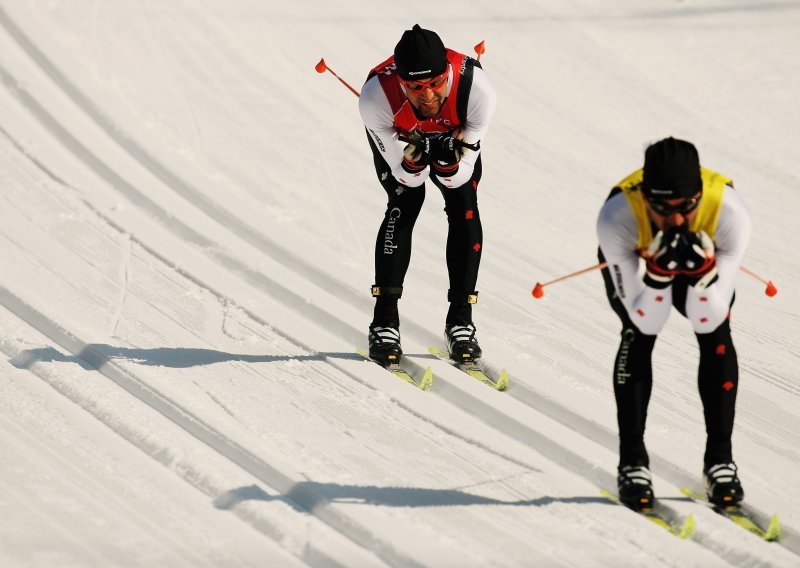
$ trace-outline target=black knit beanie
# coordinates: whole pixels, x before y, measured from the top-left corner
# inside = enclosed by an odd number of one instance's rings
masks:
[[[694,195],[702,190],[702,183],[699,158],[697,150],[694,145],[689,142],[670,137],[650,145],[646,150],[644,163],[643,192],[648,199],[671,199],[689,197]]]
[[[435,32],[423,29],[417,24],[410,30],[406,30],[397,44],[394,51],[394,57],[400,77],[406,80],[423,80],[438,76],[445,72],[447,68],[447,59],[446,50],[440,38]]]

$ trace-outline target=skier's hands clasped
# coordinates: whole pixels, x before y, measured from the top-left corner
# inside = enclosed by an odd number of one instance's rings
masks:
[[[669,285],[677,274],[682,274],[688,276],[692,286],[697,286],[699,282],[703,288],[712,283],[717,272],[714,242],[703,230],[697,233],[682,229],[673,228],[657,233],[648,249],[646,259],[646,274],[645,282],[652,287],[660,288]]]
[[[457,172],[459,162],[468,150],[478,151],[480,147],[480,141],[473,144],[465,143],[462,134],[458,133],[454,136],[450,134],[413,131],[400,136],[400,140],[407,142],[404,151],[404,158],[402,164],[403,169],[410,173],[417,173],[430,165],[438,176],[452,176]]]
[[[698,233],[685,231],[680,234],[678,245],[680,272],[688,277],[692,286],[704,288],[713,282],[717,273],[715,246],[712,240],[704,230]]]

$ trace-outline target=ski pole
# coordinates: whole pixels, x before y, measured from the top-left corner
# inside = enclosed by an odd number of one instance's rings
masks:
[[[477,60],[480,61],[481,55],[485,54],[485,42],[483,39],[481,42],[474,46],[474,49],[477,55]]]
[[[323,58],[321,58],[319,62],[316,64],[315,69],[318,73],[322,74],[327,70],[335,77],[356,96],[360,98],[360,93],[356,90],[349,84],[335,73],[332,69],[328,67]]]
[[[340,77],[329,67],[327,65],[322,57],[319,62],[315,66],[316,71],[321,74],[328,71],[335,77],[356,96],[360,98],[360,93],[344,80]],[[482,41],[473,47],[477,55],[477,60],[480,61],[481,56],[485,51],[485,41]]]
[[[741,271],[766,285],[765,294],[770,297],[772,297],[776,295],[778,291],[777,288],[772,281],[766,280],[761,277],[744,266],[740,266]]]
[[[545,283],[539,283],[538,281],[532,291],[533,298],[539,299],[543,297],[544,293],[543,287],[553,284],[596,270],[604,268],[607,266],[607,262],[601,262],[601,263],[555,279]]]
[[[554,280],[544,283],[537,282],[532,291],[533,298],[539,299],[544,296],[544,287],[553,284],[596,270],[607,267],[607,262],[601,262],[601,263],[558,278]],[[746,274],[765,284],[766,285],[765,294],[770,297],[775,296],[778,291],[773,282],[762,278],[745,266],[741,266],[740,270]]]

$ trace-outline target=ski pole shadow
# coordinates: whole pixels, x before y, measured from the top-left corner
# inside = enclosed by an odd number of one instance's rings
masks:
[[[96,370],[109,362],[123,360],[142,365],[175,368],[186,368],[230,362],[267,363],[290,361],[323,361],[331,358],[347,360],[363,360],[358,353],[326,352],[293,355],[245,354],[230,353],[213,349],[193,348],[137,348],[119,347],[106,344],[89,344],[77,355],[65,354],[51,346],[26,350],[9,360],[16,368],[27,369],[36,363],[49,363],[53,362],[77,364],[87,370]]]
[[[341,503],[406,508],[427,507],[486,506],[542,507],[557,503],[566,503],[579,505],[596,504],[614,504],[604,497],[596,496],[578,496],[564,497],[542,496],[536,498],[507,501],[473,494],[462,490],[450,489],[430,489],[426,488],[362,486],[305,481],[296,483],[286,495],[271,495],[255,485],[233,489],[221,495],[214,500],[214,506],[219,509],[228,510],[245,501],[283,501],[299,512],[313,512],[316,508],[327,503]]]

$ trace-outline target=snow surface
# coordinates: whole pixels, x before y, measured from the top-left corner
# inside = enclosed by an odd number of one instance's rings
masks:
[[[799,225],[800,3],[793,0],[572,1],[435,2],[206,0],[176,1],[3,0],[0,4],[0,267],[0,566],[796,566],[800,563],[798,462],[800,458],[800,302],[800,270],[793,245]],[[658,496],[676,516],[695,515],[698,533],[684,542],[600,496],[614,485],[617,443],[611,373],[619,329],[596,272],[548,288],[544,300],[531,299],[531,286],[596,263],[595,217],[612,184],[640,165],[645,144],[670,134],[696,142],[705,165],[732,176],[753,213],[755,230],[745,265],[778,285],[779,294],[770,300],[757,280],[741,276],[732,321],[742,371],[734,446],[749,504],[763,517],[779,513],[785,532],[781,544],[767,544],[679,493],[680,486],[698,487],[705,432],[694,378],[698,355],[689,324],[675,314],[658,342],[647,438]],[[424,394],[358,357],[372,310],[373,243],[386,198],[375,177],[355,98],[330,75],[313,71],[320,57],[358,89],[370,68],[387,57],[403,30],[416,23],[439,31],[448,46],[464,52],[486,39],[485,67],[498,91],[499,108],[485,142],[481,210],[486,238],[475,319],[488,364],[510,371],[511,389],[499,394],[426,354],[439,341],[446,309],[445,222],[440,195],[431,188],[416,229],[414,254],[401,307],[403,339],[411,370],[434,369],[435,388]]]

